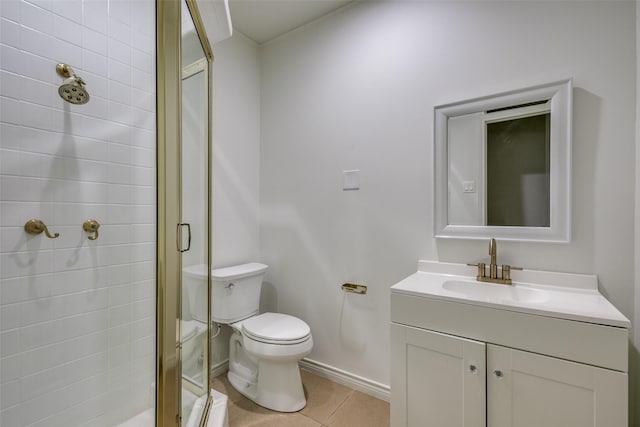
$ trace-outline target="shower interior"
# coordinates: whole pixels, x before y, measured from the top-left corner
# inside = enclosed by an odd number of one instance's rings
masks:
[[[67,425],[98,426],[133,425],[156,425],[156,359],[157,201],[156,74],[156,0],[75,0],[71,2],[48,1],[2,0],[0,4],[1,35],[0,42],[0,99],[2,111],[0,118],[0,178],[3,187],[0,196],[0,424],[14,427]],[[199,385],[192,408],[207,406],[207,367],[193,383]],[[41,234],[26,233],[24,225],[32,219],[44,225]],[[207,362],[206,347],[207,339],[203,339],[203,360]],[[186,418],[182,424],[200,424]],[[96,224],[85,228],[88,218]]]

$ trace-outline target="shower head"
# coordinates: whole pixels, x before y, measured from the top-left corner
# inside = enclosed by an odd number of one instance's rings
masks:
[[[56,71],[61,76],[66,78],[58,90],[60,97],[64,100],[73,104],[84,104],[89,101],[90,97],[87,91],[84,87],[85,83],[80,77],[75,74],[73,70],[69,65],[60,63],[56,67]]]

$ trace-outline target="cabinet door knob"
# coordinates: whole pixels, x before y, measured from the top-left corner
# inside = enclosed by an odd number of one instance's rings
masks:
[[[500,378],[504,376],[503,372],[500,370],[495,370],[494,373],[496,377]]]
[[[478,370],[477,369],[476,365],[473,365],[473,364],[469,366],[469,371],[473,373],[474,373]]]

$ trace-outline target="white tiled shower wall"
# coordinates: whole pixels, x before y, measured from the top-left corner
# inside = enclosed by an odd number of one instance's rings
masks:
[[[80,0],[0,0],[0,426],[109,426],[154,405],[152,388],[155,374],[155,155],[155,2],[151,0],[114,1]],[[54,71],[57,62],[69,63],[84,80],[91,99],[87,105],[75,106],[62,101],[56,92],[62,80]],[[22,225],[32,217],[43,220],[52,232],[61,233],[58,239],[27,235]],[[100,221],[99,238],[91,242],[81,226],[84,220],[91,218]]]

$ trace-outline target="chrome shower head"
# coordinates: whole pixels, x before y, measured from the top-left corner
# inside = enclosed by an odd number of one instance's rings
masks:
[[[84,104],[89,101],[90,97],[87,91],[84,87],[85,83],[80,77],[76,75],[71,67],[66,64],[57,64],[56,69],[59,75],[66,78],[61,86],[59,87],[58,92],[62,99],[73,104]]]

